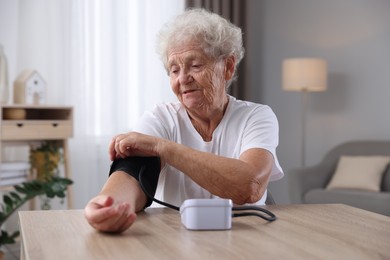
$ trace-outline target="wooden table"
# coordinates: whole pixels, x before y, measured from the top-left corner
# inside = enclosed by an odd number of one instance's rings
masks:
[[[390,259],[390,217],[339,204],[308,204],[304,205],[274,205],[265,207],[277,215],[278,219],[271,223],[256,217],[233,218],[232,229],[223,231],[187,231],[181,223],[179,212],[165,208],[151,208],[139,214],[137,220],[133,226],[122,234],[109,234],[97,232],[88,225],[81,210],[33,211],[19,211],[22,240],[21,251],[21,259],[51,259],[116,259],[252,259]]]

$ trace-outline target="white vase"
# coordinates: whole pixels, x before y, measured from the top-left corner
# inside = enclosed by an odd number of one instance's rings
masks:
[[[9,89],[8,82],[8,71],[7,60],[4,51],[3,47],[0,43],[0,103],[3,104],[7,104],[8,102]]]

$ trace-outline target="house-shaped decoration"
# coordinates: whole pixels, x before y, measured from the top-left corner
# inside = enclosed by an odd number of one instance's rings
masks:
[[[16,79],[14,82],[14,104],[28,104],[37,105],[45,103],[46,93],[46,83],[41,75],[37,71],[33,70],[24,70]]]

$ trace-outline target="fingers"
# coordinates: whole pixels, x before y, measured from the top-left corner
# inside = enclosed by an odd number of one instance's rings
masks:
[[[111,141],[109,145],[109,156],[112,161],[118,158],[124,158],[130,156],[129,148],[127,142],[128,135],[122,134],[114,137]]]
[[[134,211],[131,207],[129,203],[124,202],[114,206],[114,201],[111,197],[107,196],[97,196],[88,203],[85,209],[85,216],[90,225],[96,229],[100,231],[109,232],[121,232],[125,230],[131,226],[134,222],[136,218],[136,215]]]
[[[132,214],[131,214],[126,218],[124,219],[124,223],[117,228],[118,232],[122,232],[129,228],[135,221],[136,219],[136,214],[134,213]]]
[[[108,151],[110,160],[112,161],[115,160],[116,156],[115,145],[115,141],[116,137],[113,137],[109,145]]]
[[[115,143],[115,149],[117,156],[121,157],[122,158],[128,157],[130,155],[127,149],[129,148],[127,142],[127,138],[129,137],[123,136],[119,136],[121,137],[117,137]]]
[[[124,158],[128,156],[129,156],[129,151],[128,153],[127,148],[125,145],[127,135],[122,134],[114,137],[113,138],[110,143],[109,146],[109,156],[111,161],[112,161],[119,158]]]
[[[112,209],[108,215],[102,216],[101,221],[95,222],[93,223],[93,227],[99,231],[110,232],[121,232],[129,228],[136,218],[136,214],[130,210],[130,205],[127,203],[122,203],[116,207],[112,207]]]
[[[111,197],[99,196],[97,196],[88,203],[85,209],[85,215],[87,219],[90,223],[98,223],[103,221],[108,218],[114,213],[113,200]]]
[[[129,132],[129,133],[117,135],[111,141],[109,145],[109,154],[111,161],[120,158],[124,158],[132,156],[157,156],[156,148],[158,144],[161,139],[147,135],[145,135],[135,132]]]
[[[123,213],[123,217],[119,218],[114,227],[114,232],[122,232],[129,228],[135,221],[136,220],[136,216],[135,212],[131,211],[129,205],[129,209],[124,211]]]

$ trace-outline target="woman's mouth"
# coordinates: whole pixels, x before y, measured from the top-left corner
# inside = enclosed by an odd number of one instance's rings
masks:
[[[199,89],[190,89],[192,90],[187,90],[182,93],[184,94],[188,94],[193,92]]]

